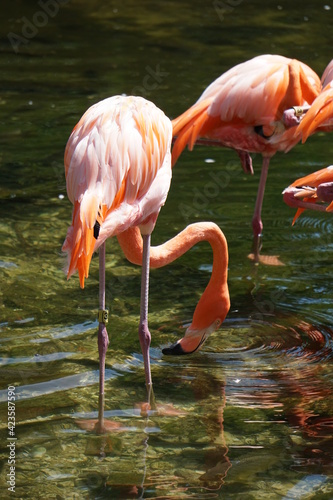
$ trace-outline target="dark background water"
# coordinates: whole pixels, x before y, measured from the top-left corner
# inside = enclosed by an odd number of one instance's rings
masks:
[[[60,249],[71,217],[71,204],[67,201],[63,164],[63,149],[74,125],[89,105],[114,94],[137,94],[152,100],[172,119],[193,103],[212,80],[234,65],[262,53],[275,53],[304,60],[320,75],[331,58],[333,3],[306,1],[172,1],[54,2],[12,1],[2,6],[0,50],[1,282],[1,445],[3,498],[15,496],[8,491],[8,386],[16,387],[16,496],[23,498],[298,498],[332,499],[332,286],[332,218],[327,214],[305,213],[292,229],[293,211],[282,203],[281,191],[299,176],[331,164],[331,135],[319,134],[286,154],[277,154],[271,162],[263,210],[264,233],[263,254],[279,255],[285,267],[254,266],[247,257],[252,243],[251,221],[262,158],[253,156],[255,176],[245,176],[234,152],[226,149],[197,147],[191,152],[185,151],[174,169],[171,189],[153,235],[153,245],[165,241],[192,221],[214,220],[227,235],[230,255],[229,278],[231,310],[222,328],[193,357],[165,358],[161,353],[162,347],[180,337],[210,276],[212,257],[208,244],[200,244],[170,267],[151,272],[150,311],[152,373],[158,410],[147,417],[136,408],[145,398],[143,363],[137,334],[141,270],[125,261],[116,241],[107,242],[107,302],[112,316],[108,327],[111,340],[107,361],[106,410],[108,418],[120,425],[117,432],[101,437],[80,428],[77,419],[96,417],[98,370],[96,312],[98,305],[98,259],[94,258],[85,289],[80,291],[77,276],[66,282]]]

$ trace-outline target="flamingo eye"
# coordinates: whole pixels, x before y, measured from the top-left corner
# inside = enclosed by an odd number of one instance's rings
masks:
[[[221,324],[222,322],[220,319],[217,319],[216,321],[215,319],[214,326],[216,330]]]

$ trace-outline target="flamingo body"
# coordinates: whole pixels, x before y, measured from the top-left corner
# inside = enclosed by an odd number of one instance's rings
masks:
[[[160,208],[165,203],[171,180],[171,152],[172,126],[170,120],[152,103],[140,97],[114,96],[98,103],[89,108],[74,128],[65,150],[65,172],[68,197],[74,205],[71,225],[68,230],[62,249],[68,255],[67,274],[68,278],[78,269],[81,288],[88,276],[90,263],[94,250],[100,247],[99,262],[99,300],[100,304],[98,341],[99,359],[99,414],[96,426],[97,432],[105,432],[104,417],[104,395],[105,361],[109,340],[106,328],[107,314],[105,307],[105,240],[110,237],[133,226],[138,226],[143,234],[143,251],[139,337],[143,355],[147,388],[150,394],[152,381],[151,376],[149,351],[151,336],[148,327],[148,301],[150,236],[155,224]]]
[[[171,164],[170,145],[172,132],[170,120],[152,103],[140,97],[129,97],[115,96],[97,103],[87,110],[75,127],[67,143],[65,154],[65,172],[68,197],[74,206],[72,224],[68,230],[62,250],[68,254],[68,278],[78,269],[82,289],[88,274],[92,253],[100,247],[106,239],[134,225],[140,226],[143,233],[151,233],[160,209],[164,205],[171,182]]]
[[[150,247],[150,239],[158,214],[166,199],[171,182],[171,155],[172,125],[170,120],[152,103],[140,97],[128,97],[116,96],[100,102],[88,109],[75,127],[67,143],[65,154],[65,171],[68,196],[74,206],[71,225],[62,248],[68,257],[67,272],[68,278],[78,269],[81,288],[88,275],[92,253],[99,248],[99,296],[100,304],[98,345],[100,362],[99,415],[96,425],[97,432],[104,432],[104,389],[105,359],[109,340],[106,328],[105,307],[105,242],[107,238],[116,235],[128,259],[142,267],[139,337],[143,355],[146,382],[149,400],[152,386],[149,351],[151,337],[148,327],[148,293],[150,265],[160,267],[174,260],[200,241],[207,240],[213,248],[213,269],[211,278],[195,310],[191,326],[187,329],[184,338],[163,352],[170,354],[183,354],[197,350],[211,333],[218,328],[225,318],[230,306],[227,282],[228,254],[227,242],[222,232],[214,223],[204,223],[191,225],[173,239],[159,247]]]
[[[297,211],[293,221],[293,225],[301,213],[306,209],[325,211],[329,212],[333,211],[333,165],[319,170],[297,180],[283,191],[283,200],[290,206],[297,207]],[[322,90],[313,102],[309,108],[304,111],[304,115],[301,115],[301,120],[296,130],[297,135],[301,135],[303,144],[310,135],[320,130],[325,131],[333,131],[333,58],[324,71],[321,79],[322,85]]]
[[[294,130],[287,129],[282,120],[284,110],[293,105],[300,105],[311,104],[320,91],[321,85],[319,78],[313,70],[299,61],[276,55],[262,55],[240,64],[223,74],[209,85],[195,104],[173,121],[173,133],[176,138],[172,154],[174,163],[183,149],[187,144],[191,150],[195,142],[200,136],[218,140],[225,146],[243,151],[261,153],[266,156],[271,156],[277,151],[288,151],[301,139],[294,136]]]
[[[249,153],[261,153],[263,157],[263,165],[254,214],[252,222],[255,241],[255,259],[259,258],[259,241],[262,231],[261,211],[270,158],[278,151],[288,152],[300,139],[300,135],[295,134],[295,129],[284,122],[283,113],[287,108],[297,105],[302,106],[311,104],[321,90],[321,82],[315,72],[305,64],[297,60],[277,55],[262,55],[240,64],[220,76],[206,89],[196,103],[172,122],[175,140],[172,152],[172,162],[175,163],[186,145],[191,150],[200,137],[214,141],[214,145],[218,144],[235,149],[240,157],[244,170],[253,172],[251,159]]]
[[[328,132],[333,130],[333,59],[327,66],[323,73],[321,81],[322,81],[322,90],[313,102],[302,119],[297,129],[297,135],[302,135],[302,142],[304,143],[310,135],[320,130]]]

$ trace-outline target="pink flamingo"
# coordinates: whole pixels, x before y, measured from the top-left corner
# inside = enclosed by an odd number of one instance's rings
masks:
[[[299,109],[299,124],[296,130],[298,135],[301,135],[303,144],[307,139],[308,137],[318,131],[324,131],[328,132],[333,130],[333,59],[327,66],[323,73],[321,81],[322,83],[322,90],[310,106]]]
[[[283,200],[290,206],[298,208],[293,221],[293,225],[302,212],[306,209],[325,211],[329,212],[333,211],[333,165],[319,170],[297,180],[283,191]],[[331,60],[324,71],[321,79],[322,85],[322,90],[310,106],[299,110],[299,124],[296,130],[297,135],[301,135],[303,144],[308,138],[308,137],[318,131],[326,131],[328,132],[333,130],[333,60]],[[292,114],[292,110],[288,110],[288,113]]]
[[[294,125],[298,123],[284,116],[284,111],[293,106],[306,106],[311,104],[321,90],[320,79],[314,71],[302,62],[277,55],[261,55],[234,67],[215,80],[203,93],[196,103],[172,122],[175,141],[172,152],[172,162],[175,163],[187,144],[190,151],[196,143],[219,145],[235,149],[240,158],[244,171],[253,173],[251,157],[248,153],[262,153],[263,159],[261,175],[252,223],[254,238],[254,259],[258,262],[261,237],[263,227],[261,215],[265,186],[271,157],[278,151],[287,152],[299,142],[301,136],[295,133]]]
[[[127,256],[142,266],[141,296],[139,337],[143,355],[146,383],[149,395],[152,384],[149,351],[151,337],[148,327],[148,304],[149,266],[160,267],[170,262],[189,249],[193,244],[205,239],[210,242],[213,249],[213,269],[210,281],[196,308],[192,324],[187,330],[184,338],[165,352],[178,354],[196,350],[214,329],[218,328],[223,321],[229,309],[229,296],[227,282],[228,253],[226,239],[216,224],[204,223],[189,226],[169,242],[156,248],[150,246],[150,240],[160,209],[165,204],[171,181],[171,152],[172,128],[171,121],[152,103],[140,97],[113,96],[98,103],[89,108],[72,131],[65,150],[65,172],[68,197],[74,206],[71,225],[62,248],[67,254],[67,275],[68,279],[77,269],[82,289],[87,278],[93,252],[99,249],[99,327],[98,338],[99,360],[99,412],[96,432],[104,432],[104,390],[106,353],[109,342],[106,326],[108,313],[105,307],[105,243],[107,238],[117,235]]]
[[[333,166],[328,167],[310,174],[302,178],[298,179],[283,191],[283,198],[286,204],[292,207],[297,207],[298,209],[293,220],[293,225],[301,213],[306,209],[331,212],[333,211]]]

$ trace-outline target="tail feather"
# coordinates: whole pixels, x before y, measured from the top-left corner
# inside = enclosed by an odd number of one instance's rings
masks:
[[[193,129],[189,144],[189,149],[192,150],[196,141],[200,135],[200,133],[205,125],[209,119],[209,117],[206,109],[205,111],[200,114],[197,118],[193,125]]]
[[[294,106],[302,106],[304,103],[311,104],[319,94],[321,88],[318,82],[312,82],[306,74],[300,62],[296,60],[292,60],[288,65],[289,79],[287,88],[284,96],[279,105],[278,110],[280,116],[282,116],[284,111]]]
[[[296,221],[299,217],[305,210],[305,208],[303,207],[298,207],[297,211],[294,217],[292,222],[292,226],[294,225]],[[317,199],[317,196],[315,195],[312,197],[305,198],[304,197],[303,202],[310,203],[316,203]]]
[[[303,98],[307,101],[308,104],[312,104],[312,103],[316,98],[321,90],[320,86],[316,83],[315,85],[312,84],[305,72],[301,64],[300,67],[300,83],[302,91]]]
[[[298,208],[292,222],[292,226],[294,225],[296,221],[299,217],[305,210],[305,208]]]
[[[302,142],[304,143],[310,135],[314,133],[319,127],[324,127],[326,122],[333,119],[333,89],[330,85],[325,88],[312,104],[312,105],[302,120],[297,130],[298,132],[302,133]]]
[[[304,187],[306,186],[310,188],[315,188],[324,183],[333,182],[333,165],[325,168],[321,169],[303,177],[296,180],[289,186],[289,188],[298,187]]]
[[[172,151],[172,165],[174,165],[187,144],[190,150],[193,149],[195,142],[199,136],[203,126],[209,117],[207,111],[213,99],[209,98],[195,104],[181,115],[172,121],[173,129],[173,135],[175,139]]]

